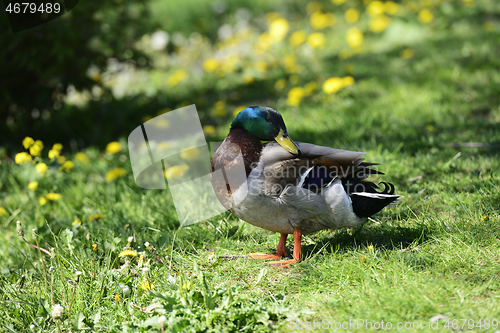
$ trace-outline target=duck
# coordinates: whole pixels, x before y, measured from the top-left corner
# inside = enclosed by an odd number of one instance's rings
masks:
[[[210,178],[215,195],[224,208],[236,217],[253,225],[280,234],[276,254],[256,253],[247,254],[249,259],[275,259],[268,264],[273,267],[285,268],[303,259],[303,255],[301,247],[302,235],[328,229],[351,228],[362,225],[372,216],[391,204],[395,204],[400,196],[396,194],[394,184],[384,182],[378,184],[365,180],[370,176],[384,173],[372,168],[379,163],[370,163],[361,158],[366,153],[333,148],[306,143],[293,141],[289,135],[281,114],[273,108],[264,106],[250,106],[239,112],[231,123],[229,133],[212,155]],[[286,242],[289,234],[293,235],[294,243],[292,259],[287,259]]]

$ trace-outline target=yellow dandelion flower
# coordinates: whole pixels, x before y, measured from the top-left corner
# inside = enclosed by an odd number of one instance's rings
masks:
[[[6,209],[2,207],[0,207],[0,216],[3,216],[8,214]]]
[[[116,302],[119,303],[121,299],[121,296],[119,294],[115,294],[115,296],[114,297]]]
[[[334,14],[332,13],[326,13],[324,14],[320,12],[313,12],[311,16],[309,21],[311,26],[315,29],[317,30],[321,30],[327,27],[329,27],[334,26],[336,22],[336,18]]]
[[[126,175],[127,173],[126,169],[118,167],[116,168],[114,168],[107,172],[105,176],[106,182],[110,183],[110,182]]]
[[[427,9],[425,8],[419,11],[418,18],[422,23],[428,23],[432,22],[434,18],[433,14]]]
[[[170,127],[170,124],[168,120],[164,118],[158,118],[160,119],[156,119],[153,123],[153,126],[159,129],[166,129]]]
[[[200,152],[198,148],[194,147],[190,147],[190,148],[184,150],[180,153],[180,157],[183,159],[188,161],[196,159],[199,156]]]
[[[211,135],[215,133],[216,131],[216,127],[212,125],[206,125],[204,126],[203,127],[203,132],[207,135]]]
[[[187,165],[179,165],[177,166],[173,166],[165,170],[164,174],[167,179],[177,179],[183,176],[188,169],[189,171],[189,166]]]
[[[45,197],[46,197],[46,199],[53,201],[57,201],[61,199],[62,197],[61,195],[57,193],[54,193],[50,192],[52,193],[47,193]]]
[[[106,147],[106,152],[110,154],[114,154],[120,151],[121,151],[121,144],[118,142],[114,141],[109,143],[108,144]]]
[[[46,204],[47,203],[47,199],[44,197],[40,197],[39,200],[39,205],[42,206]]]
[[[286,70],[287,73],[297,73],[298,71],[297,61],[294,55],[287,55],[283,60],[284,66]]]
[[[187,72],[184,70],[178,70],[172,74],[167,80],[168,85],[172,87],[175,86],[187,78]]]
[[[44,163],[38,163],[35,167],[36,172],[42,176],[44,176],[46,172],[48,169],[47,165]]]
[[[218,102],[214,103],[215,114],[219,117],[225,117],[227,114],[226,107],[226,103],[223,101],[216,101]]]
[[[188,290],[188,291],[192,289],[197,284],[195,284],[190,281],[188,282],[187,282],[183,284],[182,283],[181,289]]]
[[[75,159],[80,162],[87,163],[89,160],[88,156],[82,152],[77,152],[75,155]]]
[[[158,145],[156,146],[156,150],[161,151],[166,150],[170,148],[171,148],[171,146],[170,142],[166,141],[165,141],[158,143]]]
[[[44,147],[43,142],[40,140],[36,140],[33,145],[29,148],[30,154],[33,156],[39,156]]]
[[[290,84],[294,85],[298,83],[299,81],[299,76],[297,75],[291,75],[289,79]]]
[[[327,79],[323,84],[323,91],[328,94],[331,94],[335,93],[340,90],[344,87],[344,84],[342,78],[338,77],[334,77]]]
[[[314,91],[318,89],[318,83],[314,81],[310,81],[312,82],[308,82],[304,87],[304,93],[305,95],[309,95],[314,92]]]
[[[481,219],[481,221],[485,221],[489,220],[489,216],[488,215],[484,215]]]
[[[120,252],[118,256],[119,257],[137,257],[138,255],[139,254],[135,251],[131,250],[125,250],[121,252]]]
[[[358,10],[351,8],[345,11],[347,12],[344,13],[344,17],[347,23],[354,23],[358,21],[359,19],[360,14]]]
[[[263,61],[257,61],[254,66],[257,70],[257,71],[262,72],[266,72],[267,70],[267,63]]]
[[[159,110],[156,115],[158,116],[168,112],[171,111],[171,108],[164,108],[160,110]]]
[[[374,250],[374,246],[373,245],[369,245],[368,244],[367,249],[371,251]]]
[[[475,7],[475,5],[474,0],[463,0],[463,2],[466,6],[471,7]]]
[[[342,83],[344,87],[349,86],[353,84],[354,84],[355,81],[353,77],[351,76],[347,76],[343,78],[342,79]]]
[[[307,37],[307,42],[311,47],[319,49],[324,47],[324,46],[326,42],[325,36],[321,33],[319,32],[315,32],[317,33],[313,33]]]
[[[306,39],[307,35],[306,34],[303,30],[298,30],[291,34],[290,38],[289,39],[291,45],[295,47],[300,45],[304,43]]]
[[[347,30],[346,37],[347,42],[351,48],[356,48],[360,46],[362,44],[363,40],[363,35],[361,31],[357,28],[351,28]]]
[[[252,75],[248,74],[244,74],[242,78],[244,83],[248,85],[252,84],[255,80],[255,79]]]
[[[81,226],[82,224],[81,220],[78,218],[74,218],[76,219],[72,222],[72,226],[78,225],[76,226]]]
[[[370,2],[366,9],[368,14],[373,17],[375,17],[384,13],[385,8],[384,4],[380,1],[377,0],[375,1]]]
[[[495,25],[492,21],[488,21],[483,24],[483,29],[488,32],[492,32],[495,31]]]
[[[31,147],[35,142],[33,138],[29,137],[26,137],[24,138],[22,143],[25,149],[27,149]]]
[[[308,13],[312,13],[314,12],[321,11],[322,9],[322,4],[316,1],[310,1],[307,5],[306,9]]]
[[[95,72],[90,75],[91,80],[93,80],[95,82],[100,82],[102,78],[101,77],[100,73]]]
[[[248,106],[239,105],[241,106],[238,106],[234,109],[233,114],[233,118],[236,117],[237,114],[247,107]]]
[[[60,172],[61,171],[69,172],[74,166],[74,163],[71,161],[65,161],[59,168]]]
[[[284,79],[279,79],[281,80],[276,81],[274,86],[276,90],[279,90],[277,91],[284,89],[286,86],[286,80]]]
[[[240,60],[238,55],[233,53],[234,54],[230,54],[221,64],[221,67],[222,71],[226,73],[233,73]]]
[[[96,243],[95,243],[93,244],[92,245],[92,249],[94,252],[97,251],[98,247]]]
[[[275,20],[282,18],[281,14],[276,12],[270,12],[265,15],[266,22],[267,21],[269,23],[274,21]]]
[[[412,49],[408,48],[403,50],[400,53],[400,57],[404,59],[409,59],[413,57],[414,55],[414,53]]]
[[[102,214],[97,214],[90,216],[88,219],[88,221],[98,220],[104,218],[104,215]]]
[[[144,291],[151,290],[154,288],[154,284],[152,284],[148,281],[146,280],[144,281],[139,285]]]
[[[392,1],[388,1],[384,3],[384,9],[387,14],[391,14],[392,15],[396,14],[399,10],[399,5],[396,3]]]
[[[278,42],[282,41],[285,37],[289,29],[289,24],[287,20],[283,18],[279,18],[272,21],[269,27],[269,35],[272,41],[274,42]]]
[[[57,163],[59,164],[63,164],[66,160],[67,159],[63,156],[58,156],[57,159]]]
[[[52,150],[55,150],[60,152],[61,151],[63,147],[61,143],[55,143],[52,148]]]
[[[28,184],[28,188],[32,191],[35,191],[37,188],[39,184],[37,181],[32,181]]]
[[[32,158],[29,154],[25,152],[21,152],[21,153],[16,154],[15,158],[15,162],[18,164],[22,164],[30,162],[32,159]]]
[[[293,87],[289,92],[287,98],[287,104],[291,106],[298,106],[304,96],[304,89],[301,87]]]
[[[332,3],[338,5],[344,4],[343,3],[347,0],[331,0]]]
[[[384,15],[382,15],[374,18],[370,20],[369,25],[370,29],[374,32],[378,33],[383,31],[384,30],[389,26],[391,22],[390,18]]]
[[[217,59],[213,58],[208,58],[210,59],[206,59],[203,63],[203,69],[207,72],[212,72],[216,70],[219,66],[219,62]]]
[[[50,150],[49,149],[48,156],[51,159],[58,157],[60,154],[60,152],[56,150],[52,150],[54,149]]]
[[[268,33],[262,33],[259,37],[255,45],[255,50],[258,54],[262,54],[266,52],[271,46],[273,41]]]

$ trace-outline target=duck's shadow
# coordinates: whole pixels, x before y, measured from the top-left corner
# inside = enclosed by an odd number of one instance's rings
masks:
[[[361,249],[371,245],[379,251],[389,251],[405,249],[412,247],[416,247],[425,242],[430,236],[430,231],[426,226],[404,227],[389,227],[365,227],[361,229],[353,230],[342,229],[337,231],[331,237],[326,234],[320,234],[312,236],[318,240],[312,243],[302,246],[302,251],[305,258],[312,257],[319,254],[343,253]]]

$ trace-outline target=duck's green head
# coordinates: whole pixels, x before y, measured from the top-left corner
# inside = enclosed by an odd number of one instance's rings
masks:
[[[274,140],[280,144],[285,149],[289,152],[295,155],[300,155],[302,152],[298,145],[292,141],[288,135],[287,130],[282,117],[277,111],[271,108],[263,106],[251,106],[238,113],[231,125],[231,129],[240,128],[246,130],[258,139],[262,141],[270,141]]]

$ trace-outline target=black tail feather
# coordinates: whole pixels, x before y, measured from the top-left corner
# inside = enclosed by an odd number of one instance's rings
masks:
[[[359,179],[353,178],[343,179],[343,185],[345,190],[350,197],[352,201],[353,210],[356,215],[360,217],[368,217],[377,213],[385,207],[399,198],[399,196],[394,194],[395,192],[395,188],[393,184],[385,182],[378,183],[383,185],[384,187],[382,191],[378,190],[381,188],[377,184]]]
[[[368,217],[373,215],[379,212],[385,207],[393,202],[398,199],[399,196],[395,195],[389,195],[377,197],[370,197],[362,195],[362,193],[353,193],[350,197],[352,201],[352,205],[354,213],[359,217]]]

